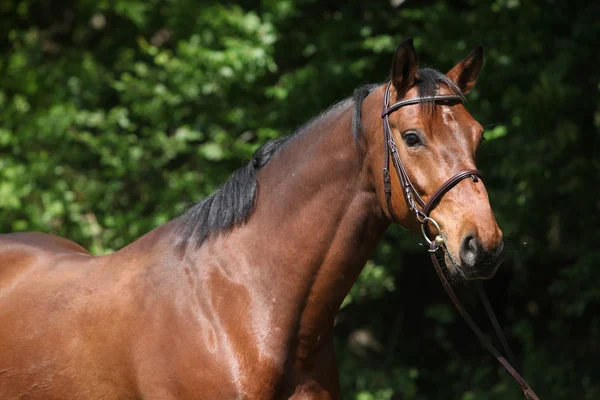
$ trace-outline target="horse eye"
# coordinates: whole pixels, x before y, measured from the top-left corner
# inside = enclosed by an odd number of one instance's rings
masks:
[[[422,144],[420,137],[417,134],[413,133],[406,133],[403,138],[405,142],[409,147],[413,147]]]

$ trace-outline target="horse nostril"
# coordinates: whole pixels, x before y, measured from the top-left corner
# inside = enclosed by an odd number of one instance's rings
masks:
[[[468,246],[470,249],[471,250],[475,252],[478,250],[478,240],[474,237],[470,237],[468,240]]]
[[[463,263],[467,266],[474,266],[476,262],[477,256],[478,251],[481,246],[479,241],[474,234],[466,234],[463,238],[461,242],[460,252],[460,256]]]

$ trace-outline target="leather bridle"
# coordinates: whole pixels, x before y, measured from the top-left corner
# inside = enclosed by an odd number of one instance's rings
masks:
[[[424,201],[415,188],[410,179],[399,155],[396,143],[389,121],[389,115],[404,106],[418,104],[428,101],[445,104],[464,103],[464,97],[460,95],[437,95],[426,97],[415,97],[402,100],[391,105],[389,103],[391,92],[391,81],[385,88],[383,109],[381,115],[383,120],[384,140],[384,157],[383,179],[388,213],[391,219],[397,222],[391,207],[391,177],[389,171],[389,162],[390,156],[402,187],[402,191],[407,205],[415,214],[418,221],[422,224],[424,237],[430,242],[425,230],[428,221],[432,222],[437,228],[437,223],[428,216],[442,197],[462,180],[470,177],[474,183],[484,176],[480,171],[474,169],[461,171],[451,177],[431,195],[428,202]]]
[[[384,189],[389,217],[394,221],[398,222],[391,207],[392,197],[392,190],[389,166],[389,159],[391,158],[402,188],[402,192],[406,203],[421,225],[421,229],[425,239],[429,244],[431,259],[441,283],[461,315],[484,346],[511,375],[520,386],[526,399],[540,400],[524,379],[488,340],[462,305],[448,282],[444,274],[437,258],[438,251],[446,251],[443,237],[441,235],[441,230],[437,222],[429,216],[432,211],[444,195],[464,179],[471,178],[472,182],[478,182],[484,175],[476,169],[462,170],[451,177],[432,194],[426,203],[415,188],[410,179],[399,155],[396,143],[389,121],[389,115],[404,106],[431,102],[435,104],[450,105],[458,103],[465,104],[464,96],[456,94],[441,95],[437,94],[425,97],[414,97],[402,100],[390,105],[391,87],[391,82],[386,86],[381,116],[383,120],[384,142],[384,162],[383,175]],[[477,289],[492,323],[508,355],[512,358],[512,354],[481,284],[477,282]],[[428,223],[434,225],[438,232],[434,240],[429,239],[427,228]]]

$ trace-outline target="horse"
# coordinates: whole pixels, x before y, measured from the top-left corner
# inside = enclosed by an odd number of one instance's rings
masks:
[[[495,219],[481,174],[476,170],[475,157],[484,129],[464,107],[464,97],[472,90],[483,65],[483,48],[478,46],[446,74],[419,66],[412,39],[401,42],[394,54],[390,77],[384,83],[357,88],[351,97],[336,104],[287,137],[267,142],[255,152],[250,161],[213,193],[177,217],[114,253],[95,257],[73,241],[42,233],[0,234],[0,399],[339,399],[340,385],[334,350],[333,327],[337,311],[389,224],[396,223],[412,231],[421,229],[434,250],[443,245],[449,275],[466,279],[492,278],[501,261],[503,234]]]

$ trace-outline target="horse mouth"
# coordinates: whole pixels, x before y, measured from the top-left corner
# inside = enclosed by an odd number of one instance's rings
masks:
[[[451,275],[467,280],[483,279],[484,280],[492,278],[495,274],[499,266],[503,261],[502,255],[497,256],[494,260],[482,263],[473,267],[466,268],[456,261],[450,252],[446,250],[444,253],[444,258],[447,268]]]

